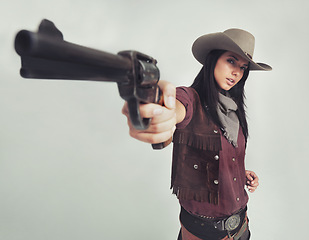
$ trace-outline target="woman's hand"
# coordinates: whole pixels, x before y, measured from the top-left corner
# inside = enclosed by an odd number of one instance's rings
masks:
[[[163,98],[164,106],[156,104],[140,104],[140,114],[142,118],[152,118],[151,123],[148,129],[144,130],[136,130],[132,125],[129,118],[129,113],[127,103],[125,103],[123,107],[122,112],[127,118],[129,129],[130,136],[138,140],[148,143],[154,144],[164,142],[168,140],[173,134],[175,130],[176,120],[176,114],[175,110],[176,106],[176,90],[175,86],[168,82],[160,80],[158,84],[163,93]]]
[[[249,192],[253,193],[257,188],[259,185],[259,179],[255,172],[247,170],[246,171],[246,185],[249,191]]]

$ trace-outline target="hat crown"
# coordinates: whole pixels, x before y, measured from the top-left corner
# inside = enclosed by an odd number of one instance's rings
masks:
[[[248,56],[251,60],[254,52],[255,42],[255,37],[250,33],[246,31],[241,29],[233,28],[234,29],[229,29],[224,31],[223,33],[227,36],[238,45],[247,56]]]
[[[236,28],[232,28],[226,30],[223,32],[212,33],[201,36],[195,40],[192,46],[192,52],[194,56],[201,64],[205,64],[205,61],[208,55],[212,50],[219,49],[233,52],[239,55],[250,62],[250,70],[272,70],[271,66],[264,63],[257,63],[252,59],[254,51],[255,44],[255,40],[254,36],[250,33],[244,30]]]

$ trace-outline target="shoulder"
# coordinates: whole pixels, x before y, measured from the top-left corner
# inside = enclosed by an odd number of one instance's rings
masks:
[[[191,87],[187,87],[181,86],[176,88],[176,99],[182,103],[185,107],[189,104],[194,102],[198,96],[197,92]]]
[[[186,87],[182,86],[176,88],[176,99],[184,106],[185,110],[185,116],[183,116],[182,121],[177,124],[177,128],[182,128],[186,127],[191,120],[193,115],[194,109],[197,102],[198,96],[197,92],[192,88],[190,87]]]
[[[191,98],[196,94],[197,94],[194,88],[190,87],[182,86],[180,86],[176,88],[176,94],[177,98],[179,95],[180,97],[183,96],[187,96]]]

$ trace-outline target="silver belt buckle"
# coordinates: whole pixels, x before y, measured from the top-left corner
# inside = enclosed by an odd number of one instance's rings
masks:
[[[234,230],[239,226],[240,222],[240,215],[236,214],[237,215],[233,215],[228,218],[225,222],[225,229],[228,231],[232,231]]]

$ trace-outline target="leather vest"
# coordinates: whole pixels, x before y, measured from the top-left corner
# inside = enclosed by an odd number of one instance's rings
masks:
[[[218,205],[219,196],[218,189],[219,167],[219,152],[221,149],[221,139],[219,127],[212,122],[203,109],[197,92],[192,88],[191,88],[194,94],[193,109],[193,116],[189,124],[183,129],[176,129],[173,138],[174,147],[173,148],[173,161],[172,166],[171,189],[173,189],[173,194],[176,194],[178,199],[185,200],[193,200],[201,202],[207,202]]]

